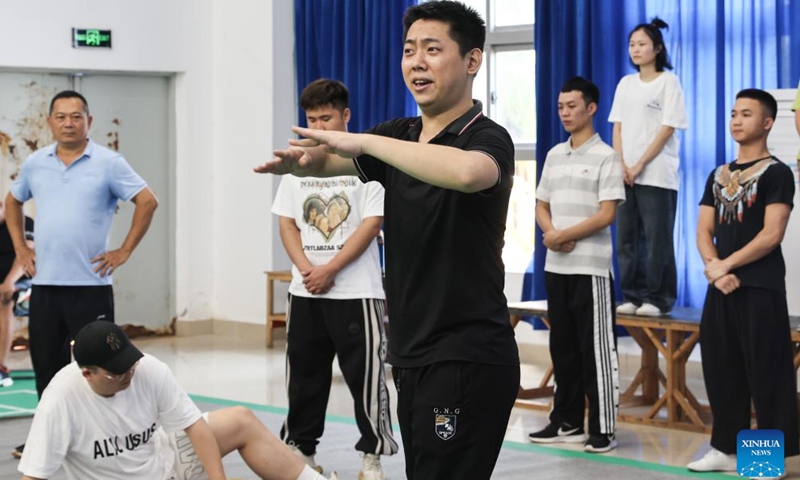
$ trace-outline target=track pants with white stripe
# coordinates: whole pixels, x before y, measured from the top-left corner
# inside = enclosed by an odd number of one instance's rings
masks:
[[[361,436],[355,446],[357,451],[388,456],[398,451],[398,445],[393,438],[384,364],[386,349],[386,340],[383,325],[384,301],[377,299],[361,299],[345,300],[312,298],[289,295],[287,310],[287,340],[286,385],[288,394],[289,412],[281,430],[281,438],[285,443],[296,446],[306,455],[314,454],[324,429],[325,416],[332,380],[332,361],[336,354],[346,383],[354,399],[356,420]]]
[[[798,409],[796,376],[794,368],[789,316],[785,293],[761,288],[743,286],[727,295],[709,285],[700,324],[700,341],[704,378],[713,417],[711,447],[727,454],[735,454],[737,450],[737,436],[740,430],[751,429],[751,399],[754,406],[758,429],[780,429],[784,435],[784,453],[786,457],[800,454],[800,434],[798,430]]]
[[[585,398],[589,400],[589,434],[611,434],[615,432],[619,401],[619,378],[615,328],[613,281],[609,278],[587,275],[565,275],[546,272],[545,279],[548,298],[548,315],[550,323],[550,349],[555,382],[554,404],[550,416],[551,423],[563,422],[575,427],[584,426]]]

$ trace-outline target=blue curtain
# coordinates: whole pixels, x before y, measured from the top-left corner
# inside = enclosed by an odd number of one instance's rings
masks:
[[[665,33],[665,44],[684,90],[690,127],[682,136],[680,186],[675,236],[679,283],[678,306],[701,307],[707,285],[702,274],[703,266],[694,246],[698,206],[707,176],[715,166],[735,159],[735,145],[728,133],[728,117],[736,91],[750,87],[766,89],[796,87],[800,72],[800,2],[784,0],[762,0],[755,2],[740,0],[625,0],[618,2],[611,0],[536,0],[535,34],[537,89],[537,177],[541,175],[546,154],[550,147],[566,138],[557,116],[556,101],[560,85],[572,75],[580,75],[595,81],[602,95],[594,126],[606,142],[611,144],[611,126],[607,119],[616,84],[621,77],[634,71],[628,60],[627,35],[635,25],[658,15],[671,26]],[[541,233],[537,228],[536,251],[523,286],[523,299],[546,299],[543,270],[545,249],[541,244]]]
[[[322,77],[337,79],[345,83],[350,91],[350,107],[352,115],[349,127],[352,132],[361,132],[379,122],[400,116],[415,115],[416,106],[404,83],[401,68],[403,34],[402,15],[408,6],[415,4],[415,0],[399,0],[388,2],[381,0],[295,0],[295,29],[297,81],[298,95],[308,83]],[[305,114],[300,110],[298,117],[301,124],[305,126]]]

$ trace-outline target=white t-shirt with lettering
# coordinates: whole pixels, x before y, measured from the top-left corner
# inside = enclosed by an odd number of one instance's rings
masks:
[[[140,361],[129,387],[111,397],[100,396],[92,390],[75,361],[57,373],[44,392],[36,410],[24,452],[18,468],[25,475],[37,478],[51,478],[63,465],[69,480],[107,480],[111,479],[156,480],[170,478],[175,456],[166,443],[165,436],[158,434],[157,429],[162,428],[169,433],[185,429],[200,419],[201,413],[177,382],[166,365],[152,356],[146,355]]]
[[[655,138],[662,125],[672,127],[676,130],[685,130],[688,126],[684,96],[678,76],[666,71],[650,82],[641,81],[638,73],[628,75],[622,78],[617,86],[608,120],[613,123],[620,123],[622,128],[622,157],[628,167],[637,164]],[[676,131],[667,141],[663,148],[636,179],[634,184],[653,186],[677,191],[679,187],[679,139]]]
[[[299,231],[305,255],[313,265],[327,264],[341,249],[345,242],[368,217],[384,216],[384,188],[377,182],[362,183],[356,176],[342,176],[326,178],[302,178],[286,175],[281,180],[271,211],[278,216],[293,218]],[[311,295],[303,285],[302,276],[296,266],[292,267],[293,278],[288,291],[293,295],[305,297],[337,299],[385,298],[377,240],[373,240],[363,254],[340,271],[335,278],[335,284],[327,293],[320,295]]]

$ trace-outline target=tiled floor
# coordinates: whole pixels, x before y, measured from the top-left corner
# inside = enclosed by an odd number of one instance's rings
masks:
[[[168,364],[180,382],[189,393],[205,396],[273,406],[286,406],[284,379],[284,340],[277,340],[274,349],[266,349],[261,338],[244,340],[230,337],[202,335],[187,337],[167,337],[136,339],[135,343],[144,351],[152,354]],[[683,466],[709,449],[707,435],[620,423],[618,430],[619,448],[610,454],[618,457],[676,466]],[[526,434],[547,424],[546,412],[515,408],[508,428],[507,441],[526,442]],[[352,401],[337,366],[334,375],[334,381],[328,409],[328,414],[352,417]],[[12,368],[29,368],[29,360],[26,352],[13,352],[8,362]],[[528,365],[523,365],[523,378],[531,383],[541,377],[541,369]],[[390,387],[393,407],[396,399],[394,389]],[[569,446],[560,448],[579,448]]]

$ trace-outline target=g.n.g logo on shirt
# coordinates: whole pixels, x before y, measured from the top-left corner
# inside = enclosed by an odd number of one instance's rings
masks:
[[[434,408],[433,411],[435,418],[435,432],[438,437],[445,441],[451,439],[456,433],[457,421],[457,417],[460,412],[460,408]]]
[[[784,466],[784,433],[779,430],[751,430],[741,430],[737,436],[737,470],[740,476],[754,478],[776,478],[781,476],[785,473]]]

